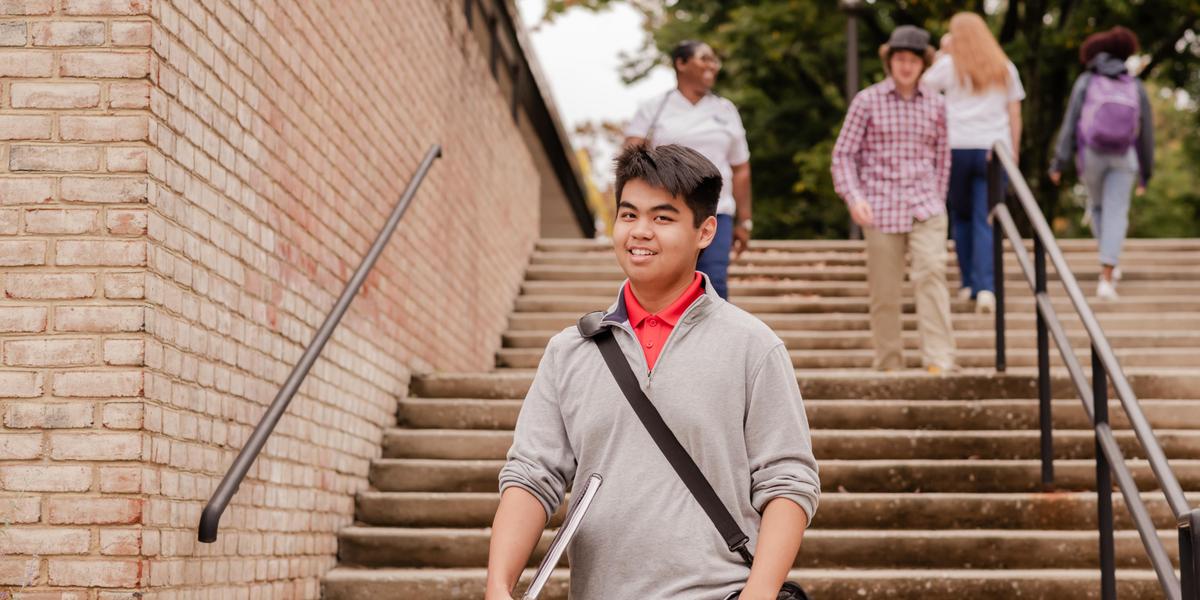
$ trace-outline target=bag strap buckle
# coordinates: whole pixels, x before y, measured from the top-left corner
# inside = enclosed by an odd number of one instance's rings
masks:
[[[730,551],[738,554],[748,566],[752,566],[753,562],[753,556],[747,547],[749,541],[749,537],[743,536],[739,541],[729,547]]]

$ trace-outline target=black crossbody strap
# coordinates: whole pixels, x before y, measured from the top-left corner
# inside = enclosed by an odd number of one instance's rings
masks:
[[[749,540],[720,499],[697,465],[664,421],[660,414],[643,392],[610,329],[606,329],[593,336],[608,367],[632,408],[662,453],[718,530],[731,551],[739,554],[748,566],[752,563],[753,557],[746,546]]]

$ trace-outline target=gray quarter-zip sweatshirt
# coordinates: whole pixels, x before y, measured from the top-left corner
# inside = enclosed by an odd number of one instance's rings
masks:
[[[625,399],[593,341],[572,326],[551,338],[520,413],[513,443],[499,478],[501,491],[516,485],[538,497],[547,515],[554,514],[570,485],[581,485],[593,472],[603,476],[603,484],[568,551],[572,600],[718,599],[743,587],[750,569],[726,547],[719,533],[666,460]],[[648,397],[697,464],[755,547],[762,511],[770,500],[782,497],[796,502],[812,518],[818,505],[820,490],[817,464],[812,453],[808,425],[794,371],[784,344],[765,323],[717,296],[706,278],[705,291],[685,312],[665,343],[652,374],[630,324],[621,293],[599,324],[614,329],[614,335]]]

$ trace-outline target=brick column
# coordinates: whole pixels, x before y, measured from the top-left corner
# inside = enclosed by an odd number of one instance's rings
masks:
[[[0,0],[0,541],[0,593],[17,589],[61,600],[128,600],[134,597],[318,598],[320,576],[336,563],[337,530],[353,521],[355,493],[366,488],[369,465],[414,371],[489,369],[538,229],[539,176],[503,93],[458,6],[434,0],[342,3],[319,0]],[[200,511],[366,250],[430,143],[447,147],[394,238],[224,516],[216,545],[195,541]]]
[[[143,426],[144,287],[149,111],[150,24],[147,1],[56,0],[5,0],[0,3],[0,279],[0,352],[0,414],[0,590],[24,591],[89,587],[135,589],[145,582],[143,523],[146,500],[142,464],[151,450]]]

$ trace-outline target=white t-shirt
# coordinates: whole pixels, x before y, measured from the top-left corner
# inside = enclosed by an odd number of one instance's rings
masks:
[[[625,130],[625,136],[645,138],[660,107],[662,111],[655,124],[651,141],[653,145],[678,144],[694,149],[715,164],[722,175],[723,183],[717,210],[717,214],[734,215],[736,208],[732,190],[732,166],[746,163],[750,156],[744,128],[736,107],[728,100],[714,94],[708,94],[694,105],[676,89],[664,94],[658,95],[642,103]]]
[[[942,55],[923,76],[922,82],[936,91],[944,92],[946,99],[949,146],[955,149],[990,149],[997,140],[1011,151],[1011,138],[1010,123],[1007,106],[1011,102],[1024,100],[1025,94],[1017,69],[1011,61],[1006,61],[1010,79],[1006,88],[992,86],[977,94],[969,81],[964,84],[959,78],[950,55]]]

